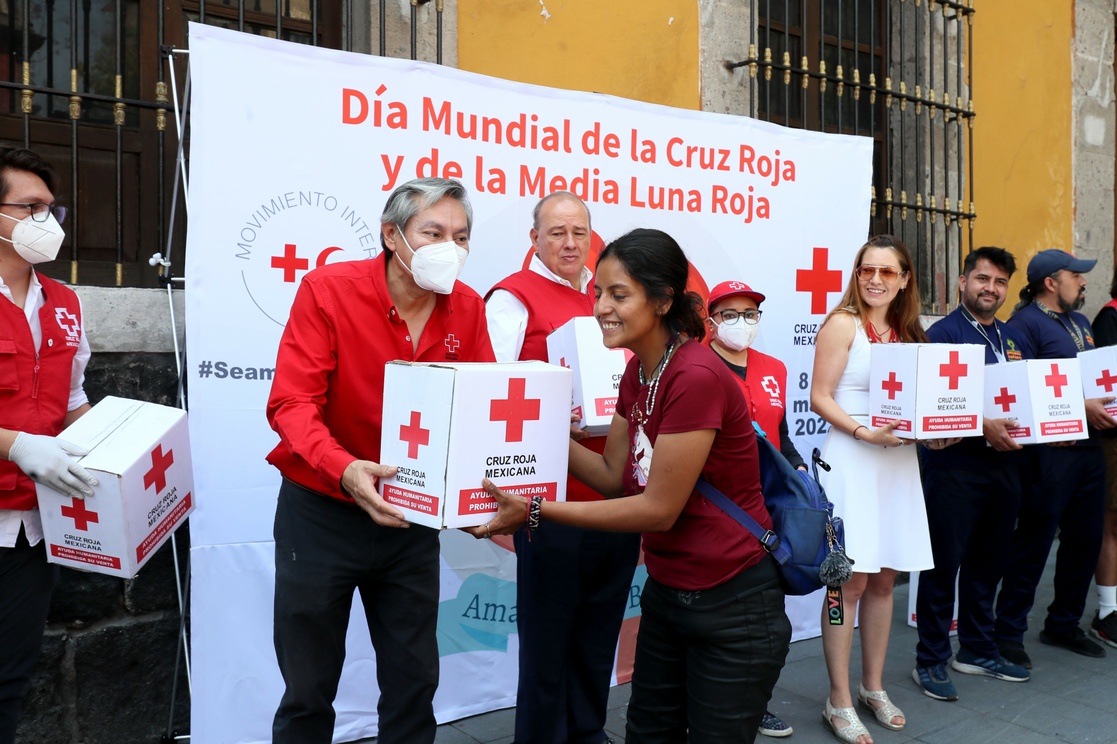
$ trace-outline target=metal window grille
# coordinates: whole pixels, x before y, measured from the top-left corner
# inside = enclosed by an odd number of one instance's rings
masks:
[[[163,270],[147,260],[166,246],[170,232],[176,265],[181,266],[185,244],[185,214],[182,203],[172,204],[177,143],[169,83],[171,50],[187,47],[187,21],[195,21],[301,43],[389,56],[442,62],[444,0],[411,0],[408,10],[385,0],[63,0],[0,0],[0,145],[32,147],[52,163],[59,176],[56,199],[70,208],[62,254],[70,257],[69,267],[60,261],[45,265],[45,273],[77,285],[157,287]],[[180,80],[186,64],[175,55]]]
[[[971,72],[973,3],[938,0],[751,0],[753,22],[748,57],[726,66],[749,68],[749,98],[754,116],[793,127],[868,136],[874,139],[873,199],[868,233],[891,233],[903,240],[913,252],[925,312],[944,313],[954,299],[953,285],[966,252],[973,249],[974,196],[972,144],[973,109]]]

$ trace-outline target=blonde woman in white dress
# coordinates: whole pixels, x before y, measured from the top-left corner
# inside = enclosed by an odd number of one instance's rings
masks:
[[[858,252],[849,284],[838,306],[829,314],[817,336],[811,397],[812,409],[831,425],[821,455],[833,468],[822,480],[837,515],[844,519],[847,554],[855,561],[853,578],[842,587],[843,624],[831,626],[824,608],[822,630],[824,652],[831,690],[822,715],[838,740],[852,744],[872,744],[873,738],[856,713],[850,681],[850,662],[855,618],[860,626],[862,666],[857,702],[885,728],[898,731],[907,724],[903,712],[892,703],[883,687],[883,672],[892,616],[894,583],[897,572],[930,569],[933,564],[923,495],[913,440],[897,437],[894,423],[872,429],[868,415],[870,343],[927,342],[919,317],[921,304],[909,253],[901,241],[886,235],[871,238]],[[937,449],[951,443],[947,439],[924,443]]]

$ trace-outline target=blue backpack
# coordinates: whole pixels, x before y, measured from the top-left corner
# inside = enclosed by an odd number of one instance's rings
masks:
[[[765,504],[773,522],[773,530],[765,530],[739,506],[703,479],[699,479],[695,487],[708,499],[749,531],[776,560],[786,594],[799,596],[809,594],[825,586],[839,586],[850,578],[849,560],[844,553],[844,531],[842,519],[833,517],[833,505],[828,501],[818,478],[818,465],[829,471],[829,466],[821,460],[817,447],[812,452],[812,474],[795,469],[754,423],[757,433],[761,486]]]

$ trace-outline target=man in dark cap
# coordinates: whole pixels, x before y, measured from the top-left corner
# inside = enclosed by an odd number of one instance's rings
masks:
[[[1055,594],[1039,636],[1040,642],[1092,657],[1104,657],[1105,649],[1088,637],[1079,625],[1099,555],[1102,535],[1105,464],[1096,431],[1117,427],[1117,422],[1103,408],[1112,398],[1086,399],[1086,411],[1092,437],[1066,446],[1039,446],[1029,461],[1032,470],[1024,475],[1025,493],[998,600],[995,636],[1002,655],[1012,663],[1031,669],[1031,661],[1022,645],[1027,619],[1056,531],[1061,535],[1054,582]],[[1025,359],[1075,358],[1080,351],[1094,348],[1093,331],[1086,317],[1078,312],[1085,300],[1086,274],[1097,262],[1077,258],[1059,249],[1041,250],[1028,264],[1027,281],[1009,324],[1019,340]]]

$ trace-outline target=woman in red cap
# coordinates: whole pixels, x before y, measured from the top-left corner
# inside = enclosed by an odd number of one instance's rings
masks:
[[[727,281],[719,284],[712,290],[708,298],[708,324],[711,335],[710,346],[736,376],[747,401],[751,417],[775,444],[777,436],[780,451],[793,467],[806,470],[807,466],[790,438],[785,416],[786,367],[780,360],[751,348],[757,334],[762,313],[759,307],[766,297],[743,282]]]
[[[711,333],[710,347],[734,374],[746,400],[750,416],[775,444],[777,436],[780,451],[793,467],[806,470],[807,466],[790,438],[785,415],[786,366],[778,359],[750,347],[756,337],[762,312],[759,307],[766,297],[740,281],[725,281],[713,288],[708,297],[706,322]],[[766,710],[758,732],[768,737],[786,737],[793,733],[792,727],[770,711]]]

